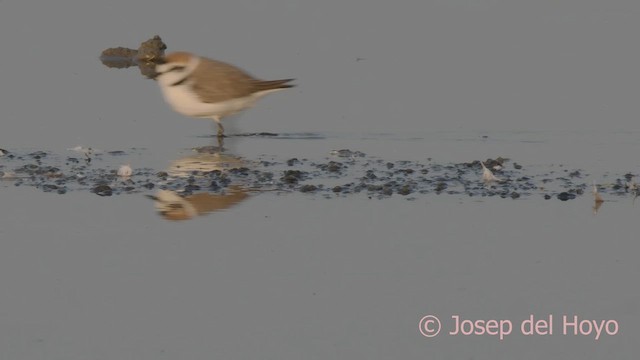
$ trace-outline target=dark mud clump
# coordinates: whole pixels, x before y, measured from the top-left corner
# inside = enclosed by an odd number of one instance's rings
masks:
[[[152,38],[144,42],[136,49],[122,47],[108,48],[102,51],[100,58],[104,60],[116,60],[129,61],[133,64],[143,62],[155,62],[162,58],[167,47],[160,37],[157,35]]]
[[[136,58],[138,52],[136,49],[132,49],[123,47],[118,47],[114,48],[109,48],[104,50],[101,54],[101,59],[117,58],[121,59],[125,59],[133,64]],[[112,67],[118,67],[117,65]]]
[[[168,48],[162,39],[157,35],[152,38],[140,44],[138,48],[134,49],[123,47],[116,47],[103,50],[100,57],[101,62],[106,66],[112,68],[126,68],[134,66],[138,66],[142,74],[148,78],[156,78],[155,65],[164,55],[164,51]]]
[[[164,52],[167,48],[166,44],[162,40],[157,34],[154,37],[144,42],[139,46],[136,56],[136,60],[139,62],[143,61],[146,62],[155,62],[160,60],[164,56]]]

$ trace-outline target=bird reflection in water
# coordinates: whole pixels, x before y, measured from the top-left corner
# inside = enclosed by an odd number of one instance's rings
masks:
[[[221,194],[215,194],[204,192],[198,193],[183,197],[174,191],[164,190],[160,190],[154,195],[149,197],[153,199],[155,204],[155,208],[162,217],[168,220],[187,220],[202,215],[227,209],[245,200],[249,195],[247,191],[238,186],[234,185],[229,187],[225,193]]]
[[[162,217],[168,220],[184,220],[191,219],[199,215],[203,215],[227,209],[249,198],[249,191],[242,184],[231,184],[222,192],[209,193],[205,191],[186,195],[180,194],[176,191],[166,190],[160,190],[154,195],[148,195],[154,202],[155,208]],[[213,171],[224,171],[247,166],[247,161],[235,156],[223,153],[218,150],[222,147],[207,147],[195,149],[196,154],[179,159],[174,161],[166,171],[171,178],[185,178],[201,176],[205,176]]]

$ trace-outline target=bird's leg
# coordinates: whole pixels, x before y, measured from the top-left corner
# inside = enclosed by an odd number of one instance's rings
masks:
[[[220,138],[224,137],[224,128],[221,123],[221,118],[218,116],[214,116],[213,119],[216,123],[218,128],[217,133],[217,137]]]
[[[224,148],[224,136],[222,136],[218,135],[217,138],[218,146],[218,150],[219,152],[223,152]]]

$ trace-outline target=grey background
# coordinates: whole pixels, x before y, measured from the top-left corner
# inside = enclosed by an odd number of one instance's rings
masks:
[[[98,197],[84,192],[61,196],[3,184],[0,195],[0,359],[207,359],[211,358],[316,359],[436,359],[559,358],[567,359],[636,358],[639,320],[637,208],[630,198],[610,198],[596,217],[591,212],[591,197],[567,203],[531,198],[520,201],[433,196],[371,200],[365,196],[331,200],[303,195],[260,194],[229,210],[181,223],[165,222],[155,214],[151,203],[141,196]],[[132,166],[162,168],[192,147],[209,144],[210,123],[182,118],[168,109],[153,81],[143,79],[135,70],[106,69],[96,58],[105,47],[135,46],[155,34],[160,34],[171,50],[186,50],[234,63],[263,78],[296,77],[299,88],[271,96],[229,124],[238,131],[321,134],[318,140],[235,139],[228,143],[232,153],[252,160],[258,156],[325,158],[331,149],[349,148],[388,160],[469,161],[499,156],[509,157],[531,169],[582,168],[601,184],[612,180],[605,173],[637,172],[639,74],[637,70],[640,4],[633,1],[296,1],[98,2],[73,1],[41,2],[5,0],[0,2],[0,147],[16,151],[41,149],[65,155],[66,149],[80,144],[106,150],[148,149],[130,158]],[[487,336],[422,338],[418,331],[418,319],[430,313],[445,319],[454,313],[473,319],[505,318],[517,322],[532,313],[619,320],[620,334],[599,340],[570,336],[528,337],[513,335],[503,341]]]

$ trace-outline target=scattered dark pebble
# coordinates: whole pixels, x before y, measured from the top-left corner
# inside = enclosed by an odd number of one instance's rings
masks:
[[[378,178],[375,174],[375,171],[373,170],[367,170],[366,174],[366,178],[372,180],[374,180]]]
[[[502,167],[506,159],[502,158],[503,157],[499,157],[495,159],[486,159],[484,162],[485,166],[493,171],[497,170],[494,168],[498,167]],[[480,164],[477,165],[481,166]]]
[[[249,173],[250,171],[251,170],[245,167],[241,167],[239,168],[232,168],[228,170],[229,173],[234,175],[241,176],[247,176]]]
[[[286,171],[285,171],[283,176],[281,179],[284,183],[289,184],[295,184],[304,179],[306,173],[302,171],[298,170],[288,170]]]
[[[307,184],[300,187],[299,191],[305,193],[309,192],[313,192],[319,189],[318,188],[318,187],[314,185],[311,185]]]
[[[566,192],[562,192],[557,195],[557,198],[562,201],[572,200],[576,198],[576,195],[572,193]]]
[[[207,173],[211,178],[220,178],[222,175],[223,174],[221,170],[216,170],[218,169],[214,170],[213,170]]]
[[[439,182],[434,189],[436,193],[439,193],[448,188],[447,184],[443,182]]]
[[[99,185],[91,189],[93,190],[91,191],[100,196],[112,196],[113,192],[112,188],[110,186],[106,185]]]
[[[258,183],[268,183],[272,182],[274,174],[270,172],[258,172],[256,179]]]
[[[404,185],[398,190],[398,194],[403,195],[408,195],[412,193],[413,191],[411,186],[409,185]]]
[[[383,186],[381,185],[369,185],[365,188],[367,188],[367,191],[372,192],[377,192],[383,190]]]
[[[409,175],[414,173],[414,170],[412,169],[399,169],[395,172],[398,173],[406,175]]]
[[[186,186],[185,185],[184,190],[190,192],[197,191],[201,189],[201,187],[197,185],[190,184]]]
[[[334,154],[339,157],[345,157],[349,158],[354,157],[364,157],[367,155],[359,151],[352,151],[348,149],[343,149],[341,150],[336,150],[332,151],[332,154]]]
[[[58,187],[57,185],[49,184],[45,184],[42,186],[42,190],[46,192],[49,192],[54,191],[58,189]]]
[[[47,153],[43,151],[35,151],[37,152],[30,153],[29,156],[35,159],[40,159],[47,156]]]
[[[317,167],[324,171],[334,173],[338,173],[345,167],[342,163],[333,161],[331,161],[326,164],[321,164]]]

